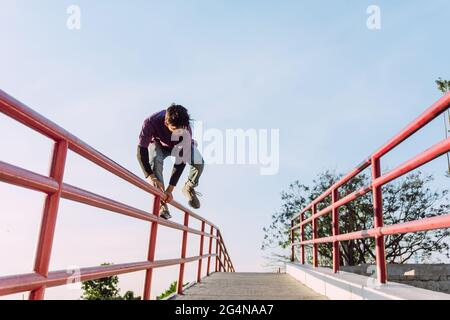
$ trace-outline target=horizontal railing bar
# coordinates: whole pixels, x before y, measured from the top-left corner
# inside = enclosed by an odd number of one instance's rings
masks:
[[[436,102],[417,118],[413,121],[393,138],[380,148],[373,154],[372,158],[380,158],[399,145],[423,127],[432,121],[445,111],[450,108],[450,93],[447,93]]]
[[[386,236],[390,235],[410,233],[428,231],[440,229],[450,228],[450,213],[436,217],[426,218],[419,220],[392,225],[349,233],[340,235],[321,238],[314,240],[309,240],[292,244],[292,246],[319,244],[347,241],[368,238],[373,238],[379,236]]]
[[[158,218],[153,215],[146,212],[121,203],[116,201],[70,185],[64,183],[62,190],[61,197],[65,199],[95,207],[113,212],[119,213],[130,217],[142,220],[153,222],[157,222]]]
[[[440,142],[419,155],[410,160],[393,170],[377,179],[373,181],[373,186],[378,187],[386,184],[409,172],[414,170],[439,157],[445,154],[450,151],[450,138],[448,138]]]
[[[404,163],[395,169],[373,181],[373,186],[378,187],[386,184],[396,179],[409,172],[418,168],[450,151],[450,138],[448,138],[410,160]],[[303,225],[310,223],[315,219],[330,213],[333,209],[341,207],[354,200],[359,197],[364,195],[372,190],[372,185],[369,186],[348,195],[340,200],[324,209],[300,223],[294,226],[291,230],[297,230]]]
[[[421,115],[412,122],[404,129],[392,139],[388,142],[360,165],[331,187],[291,219],[296,220],[304,213],[311,209],[314,204],[317,204],[326,198],[326,197],[331,195],[332,190],[336,189],[349,181],[370,166],[372,158],[380,158],[407,139],[427,124],[433,120],[450,107],[450,93],[448,93],[444,96]]]
[[[338,208],[343,206],[352,201],[357,199],[357,198],[366,194],[372,190],[370,185],[368,186],[352,193],[342,198],[334,204],[331,205],[323,209],[313,216],[310,217],[306,219],[302,222],[294,226],[292,229],[295,230],[299,229],[303,225],[305,225],[312,222],[313,219],[317,219],[323,216],[331,213],[334,208]]]
[[[127,274],[146,270],[172,266],[184,263],[189,263],[217,256],[214,254],[201,256],[193,257],[182,259],[175,259],[150,262],[149,261],[116,265],[85,268],[79,270],[79,279],[74,279],[74,276],[67,270],[50,272],[47,278],[35,273],[29,274],[10,276],[0,278],[0,296],[8,295],[23,292],[30,291],[43,286],[50,288],[68,284],[68,280],[80,281],[82,282],[104,278],[123,274]]]
[[[64,140],[68,142],[69,149],[106,170],[139,188],[156,196],[165,197],[164,193],[160,190],[152,186],[128,170],[85,143],[81,140],[56,124],[33,110],[24,104],[10,96],[0,89],[0,111],[10,117],[30,128],[56,141],[60,141]],[[172,201],[170,204],[181,211],[186,212],[192,217],[218,229],[216,226],[207,220],[175,201]]]
[[[292,218],[292,220],[296,220],[297,219],[303,214],[312,209],[312,206],[319,203],[325,199],[326,197],[331,196],[331,192],[335,189],[337,189],[355,177],[369,167],[371,163],[370,159],[366,159],[368,160],[363,161],[360,165],[349,173],[328,189],[320,196],[316,199],[299,213]]]
[[[217,237],[208,233],[202,233],[201,231],[190,228],[187,228],[183,225],[168,221],[154,216],[148,213],[126,205],[78,188],[67,184],[63,184],[62,193],[62,198],[82,203],[142,220],[156,222],[161,225],[171,228],[189,232],[193,234],[202,235],[216,239]],[[58,191],[58,183],[52,179],[0,161],[0,180],[17,186],[48,193],[53,193]]]
[[[124,204],[90,192],[64,183],[62,190],[61,197],[65,199],[74,201],[92,206],[114,212],[139,219],[152,222],[156,222],[161,225],[171,228],[189,232],[190,233],[210,237],[217,238],[207,233],[202,233],[201,231],[190,228],[183,225],[160,218],[141,210],[129,206]]]
[[[51,178],[17,167],[7,163],[0,161],[0,181],[21,187],[29,189],[36,191],[47,193],[54,193],[58,191],[59,183],[55,180]]]

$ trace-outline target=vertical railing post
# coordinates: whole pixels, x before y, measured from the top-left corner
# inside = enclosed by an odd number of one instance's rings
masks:
[[[314,217],[317,211],[317,205],[315,204],[313,204],[312,209],[312,214],[313,218],[312,223],[312,230],[313,240],[315,241],[318,237],[317,223],[317,219]],[[318,261],[318,245],[319,244],[315,243],[313,245],[313,267],[316,268],[317,268],[319,264]]]
[[[226,272],[226,262],[227,264],[226,258],[223,247],[221,247],[222,262],[221,264],[222,268],[222,272]]]
[[[301,229],[301,243],[302,241],[301,248],[301,264],[304,265],[305,265],[305,246],[303,243],[305,240],[305,225],[303,224],[304,218],[304,212],[302,212],[300,217]]]
[[[152,222],[151,227],[149,244],[148,255],[148,262],[154,262],[158,228],[158,222]],[[144,288],[144,300],[151,300],[151,286],[152,282],[153,268],[151,268],[146,271],[145,283]],[[153,215],[159,218],[160,210],[160,203],[161,199],[159,196],[155,196],[153,206]]]
[[[208,254],[209,254],[207,262],[207,276],[211,275],[210,274],[211,258],[212,252],[212,248],[213,236],[214,228],[215,227],[211,226],[210,231],[209,243],[209,247]]]
[[[292,220],[291,223],[291,262],[294,262],[295,260],[295,246],[294,248],[295,240],[295,233],[293,227],[294,229],[294,220]]]
[[[219,245],[219,272],[223,272],[223,268],[222,255],[222,247],[223,246]]]
[[[223,272],[227,272],[228,261],[225,247],[224,246],[223,241],[222,244],[222,248],[223,264]]]
[[[376,249],[376,256],[377,274],[378,280],[381,284],[385,284],[387,281],[386,260],[385,253],[385,244],[383,235],[375,235]],[[374,185],[372,187],[373,200],[374,214],[374,224],[375,228],[380,228],[384,226],[383,211],[382,188],[383,187]],[[372,181],[374,181],[381,176],[380,158],[372,158]]]
[[[215,251],[216,255],[215,272],[219,272],[219,230],[216,230],[216,249]]]
[[[48,276],[50,260],[51,256],[59,206],[63,181],[65,167],[68,149],[68,143],[65,141],[59,141],[54,144],[54,148],[50,170],[50,177],[56,180],[59,185],[58,191],[55,193],[47,195],[44,206],[40,229],[39,240],[37,247],[34,268],[35,272],[45,277]],[[32,300],[43,300],[45,293],[45,286],[44,286],[30,292],[29,299]]]
[[[204,235],[206,223],[203,220],[202,225],[202,234],[200,240],[200,257],[204,256],[203,255],[204,245]],[[198,269],[197,282],[201,282],[202,264],[202,259],[200,259],[198,263]]]
[[[226,253],[224,247],[224,242],[220,230],[219,232],[220,239],[219,244],[219,263],[220,261],[219,268],[220,272],[226,272]]]
[[[179,278],[178,285],[178,294],[183,294],[184,280],[185,263],[184,262],[180,264]],[[183,233],[182,246],[181,259],[185,259],[186,257],[187,243],[188,235],[188,231],[184,229]],[[184,226],[187,228],[189,225],[189,213],[186,212],[184,216]]]
[[[333,244],[333,272],[336,273],[339,271],[340,265],[340,250],[339,245],[340,245],[339,241],[334,241]],[[338,236],[339,234],[339,208],[337,207],[333,207],[332,214],[332,230],[333,236]],[[332,192],[332,202],[333,206],[339,199],[339,193],[338,189],[333,189]]]

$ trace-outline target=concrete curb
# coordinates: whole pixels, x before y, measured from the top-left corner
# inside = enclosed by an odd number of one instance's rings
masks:
[[[385,285],[378,285],[375,278],[343,272],[335,274],[330,269],[322,268],[314,268],[310,266],[291,263],[286,263],[286,272],[294,278],[318,293],[323,295],[332,300],[450,300],[450,295],[448,294],[431,291],[410,286],[391,282]]]

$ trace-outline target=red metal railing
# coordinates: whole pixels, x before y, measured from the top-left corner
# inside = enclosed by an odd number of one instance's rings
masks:
[[[318,244],[333,243],[333,270],[336,274],[339,270],[340,253],[339,248],[340,242],[366,238],[375,238],[376,248],[376,254],[377,276],[380,283],[386,283],[387,277],[384,236],[391,235],[409,233],[439,229],[450,228],[450,214],[399,224],[384,226],[383,219],[382,186],[416,169],[450,151],[450,138],[445,139],[424,152],[418,155],[386,174],[381,175],[380,164],[381,158],[445,111],[450,107],[450,93],[443,97],[365,161],[332,186],[299,213],[293,217],[291,226],[292,252],[292,261],[295,261],[295,247],[301,246],[300,262],[305,265],[305,245],[313,245],[313,266],[318,268]],[[374,210],[374,228],[370,230],[365,230],[344,234],[339,234],[339,208],[372,191]],[[372,168],[372,184],[339,199],[339,188],[371,166]],[[317,222],[319,218],[332,213],[332,236],[318,239],[318,229]],[[305,225],[312,223],[312,239],[305,241]],[[317,209],[319,204],[331,196],[331,205],[318,212]],[[295,243],[295,238],[298,234],[300,229],[300,241]],[[305,220],[305,214],[311,211],[311,216]]]
[[[210,276],[211,258],[216,257],[215,272],[234,272],[235,270],[225,246],[220,230],[215,225],[176,202],[171,202],[172,206],[184,212],[184,225],[164,220],[159,217],[160,198],[165,196],[161,191],[155,188],[60,127],[0,90],[0,112],[55,141],[50,173],[48,177],[0,161],[0,181],[48,194],[45,202],[35,260],[34,273],[4,277],[0,277],[0,296],[30,291],[30,299],[37,300],[43,299],[46,288],[65,285],[71,276],[65,271],[49,272],[49,268],[59,204],[61,198],[81,203],[149,222],[151,226],[147,261],[117,265],[80,269],[80,282],[140,271],[146,271],[144,291],[144,299],[149,300],[151,295],[152,275],[154,269],[177,265],[180,265],[178,293],[182,295],[185,264],[198,261],[197,281],[200,282],[202,277],[202,261],[207,259],[206,275]],[[67,154],[69,150],[78,154],[95,164],[154,196],[152,214],[79,188],[64,183],[64,173]],[[180,259],[155,261],[158,227],[160,225],[183,231]],[[200,249],[199,256],[185,257],[189,233],[200,235]],[[189,227],[190,218],[201,221],[201,231]],[[204,254],[204,238],[209,238],[208,254]],[[213,240],[216,240],[216,250],[213,254]],[[209,234],[205,231],[208,224]]]

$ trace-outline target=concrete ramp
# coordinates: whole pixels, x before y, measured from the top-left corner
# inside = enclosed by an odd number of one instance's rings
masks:
[[[183,296],[175,296],[172,300],[325,300],[325,297],[313,291],[299,282],[289,275],[285,274],[261,273],[216,273],[204,279],[202,283],[197,284],[187,289]]]

